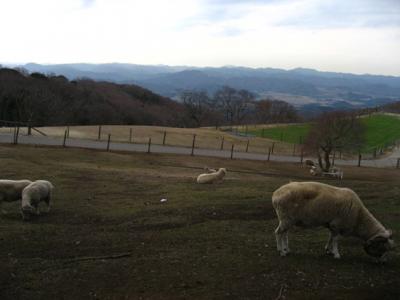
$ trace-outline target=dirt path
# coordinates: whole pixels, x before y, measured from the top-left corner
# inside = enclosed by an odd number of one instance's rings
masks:
[[[383,158],[375,159],[362,160],[361,165],[363,166],[383,168],[395,168],[400,157],[400,149],[398,146],[390,155]],[[23,135],[19,137],[18,142],[22,144],[38,145],[61,146],[64,141],[60,138],[36,136],[25,136]],[[66,146],[91,149],[101,149],[106,150],[107,146],[107,141],[100,141],[80,139],[73,139],[71,138],[67,140]],[[148,144],[135,144],[110,142],[110,151],[147,152],[148,148]],[[150,148],[151,153],[165,153],[174,154],[191,155],[192,148],[156,145],[152,144]],[[231,156],[231,151],[224,150],[200,149],[194,149],[194,155],[215,157],[230,158]],[[233,158],[251,160],[267,160],[267,154],[261,154],[241,152],[233,152]],[[271,161],[293,162],[300,162],[300,157],[296,156],[273,155],[269,156]],[[2,133],[0,135],[0,143],[8,144],[12,142],[13,138],[12,134]],[[338,159],[334,162],[338,165],[351,165],[355,166],[358,164],[358,160],[340,160]]]

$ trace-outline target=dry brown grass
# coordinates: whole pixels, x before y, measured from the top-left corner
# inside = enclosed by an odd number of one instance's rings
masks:
[[[105,141],[110,133],[112,141],[117,142],[130,142],[130,132],[132,129],[132,138],[131,142],[143,144],[148,142],[150,137],[153,144],[163,144],[164,136],[164,132],[166,132],[165,145],[174,146],[192,147],[193,135],[196,135],[196,148],[220,149],[223,141],[223,148],[228,151],[234,143],[234,150],[245,152],[247,148],[247,143],[249,142],[248,152],[256,153],[268,153],[268,149],[274,144],[274,154],[293,154],[293,145],[287,143],[274,141],[266,138],[236,136],[224,131],[228,128],[222,128],[217,130],[214,128],[180,128],[153,126],[104,125],[103,125],[101,131],[101,139]],[[98,140],[99,126],[69,126],[69,137],[74,138]],[[49,136],[63,137],[67,127],[63,126],[59,127],[39,127],[38,129]],[[12,133],[12,129],[8,128],[0,128],[0,132]],[[20,134],[27,134],[27,129],[21,127]],[[38,135],[40,134],[33,130],[31,134]],[[275,125],[259,125],[262,126],[277,126]]]

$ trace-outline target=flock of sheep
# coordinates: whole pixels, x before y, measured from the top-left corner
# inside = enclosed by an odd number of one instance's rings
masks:
[[[10,202],[14,201],[21,200],[21,215],[24,220],[30,219],[30,216],[33,214],[40,215],[39,207],[39,203],[43,201],[47,206],[47,212],[51,211],[50,210],[50,203],[52,192],[54,188],[52,184],[48,181],[42,180],[38,180],[33,182],[29,180],[0,180],[0,207],[3,202]],[[6,213],[3,208],[2,209],[2,213]]]
[[[292,182],[277,189],[272,196],[272,204],[280,223],[275,230],[277,249],[281,256],[285,256],[289,253],[288,232],[293,226],[308,227],[318,227],[322,226],[328,228],[330,232],[330,237],[325,247],[326,253],[338,259],[340,255],[338,249],[338,239],[340,235],[357,237],[365,241],[364,250],[370,255],[382,261],[386,260],[387,252],[395,248],[392,238],[392,232],[384,227],[368,210],[355,192],[347,188],[340,188],[316,182]],[[0,205],[4,202],[16,201],[21,199],[21,213],[24,220],[29,219],[32,214],[40,214],[38,204],[43,201],[47,204],[47,211],[49,211],[52,192],[54,188],[50,181],[40,180],[32,182],[28,180],[0,180]],[[221,182],[228,171],[224,168],[217,170],[206,168],[206,173],[197,176],[197,183],[202,184]]]
[[[281,256],[285,256],[290,252],[288,238],[288,232],[291,227],[296,226],[309,228],[318,227],[325,227],[329,229],[330,233],[329,239],[325,247],[326,253],[333,256],[337,259],[341,258],[338,249],[338,239],[340,235],[358,237],[364,241],[364,250],[370,255],[384,262],[389,251],[394,249],[394,243],[392,237],[392,231],[385,228],[368,210],[355,192],[347,188],[340,188],[325,184],[316,182],[292,182],[284,185],[275,191],[272,196],[272,204],[279,220],[279,224],[275,231],[277,247],[277,249]],[[197,178],[197,183],[209,183],[220,182],[227,173],[225,168],[221,168],[217,171],[213,169],[206,168],[206,173],[200,174]],[[339,169],[340,179],[343,177],[343,172]]]

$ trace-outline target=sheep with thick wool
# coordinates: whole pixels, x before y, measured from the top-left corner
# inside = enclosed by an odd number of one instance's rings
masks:
[[[38,215],[40,214],[39,207],[39,203],[43,201],[47,206],[47,212],[51,211],[50,210],[50,203],[52,196],[52,194],[54,187],[51,182],[44,180],[37,180],[26,186],[22,192],[21,212],[23,219],[29,219],[30,215],[34,212]]]
[[[197,178],[197,183],[202,184],[210,183],[209,184],[216,182],[221,181],[222,181],[223,177],[225,176],[227,172],[225,168],[220,168],[219,170],[215,172],[209,173],[200,174]]]
[[[288,236],[288,230],[294,225],[302,227],[317,227],[322,226],[327,227],[330,231],[330,236],[325,248],[327,254],[331,254],[336,258],[340,258],[338,247],[338,239],[340,235],[348,236],[349,235],[359,237],[365,242],[364,249],[368,254],[384,261],[387,251],[394,249],[394,243],[392,239],[392,232],[384,227],[368,210],[355,192],[347,188],[340,188],[316,182],[292,182],[281,187],[274,192],[272,198],[272,204],[275,210],[279,220],[279,224],[275,231],[278,250],[282,257],[289,253]]]
[[[9,202],[21,200],[22,196],[22,192],[24,188],[30,184],[32,182],[29,180],[0,180],[0,206],[2,214],[7,212],[1,207],[3,202]]]

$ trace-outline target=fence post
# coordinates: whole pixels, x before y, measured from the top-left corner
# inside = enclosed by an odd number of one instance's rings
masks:
[[[231,154],[230,158],[233,159],[234,145],[233,143],[231,149]]]
[[[67,131],[68,130],[65,130],[63,141],[63,147],[66,147]]]
[[[101,133],[102,127],[103,126],[99,125],[98,130],[98,140],[102,139],[101,138]]]
[[[69,126],[67,126],[67,138],[69,138],[69,134],[70,130]]]
[[[376,158],[377,156],[377,150],[375,147],[373,153],[373,158]]]
[[[151,137],[149,137],[148,144],[147,154],[148,153],[152,152],[151,151]]]
[[[107,149],[108,152],[110,148],[110,146],[111,134],[108,134]]]
[[[221,144],[220,149],[222,152],[224,145],[224,136],[222,136]]]
[[[13,135],[13,139],[12,143],[15,144],[16,144],[16,125],[14,128]]]
[[[273,142],[272,145],[271,150],[271,154],[275,153],[274,152],[275,142]]]
[[[18,140],[20,128],[19,125],[16,130],[15,140],[15,144],[18,144]]]
[[[358,167],[362,166],[361,165],[361,160],[362,158],[361,153],[359,153],[358,158]]]
[[[303,148],[301,148],[300,160],[301,166],[303,164],[304,154]]]
[[[163,141],[163,146],[165,146],[166,138],[166,136],[167,132],[165,131],[164,130]]]
[[[132,143],[132,128],[130,128],[129,139],[129,143]]]
[[[268,154],[267,161],[270,161],[271,149],[271,147],[269,147],[268,150]]]
[[[28,136],[32,135],[32,123],[30,120],[28,123],[28,130],[27,134]]]
[[[248,152],[249,146],[249,139],[247,142],[246,149],[246,154]]]
[[[195,155],[194,154],[195,142],[196,138],[196,134],[193,135],[192,147],[191,152],[191,156]]]

